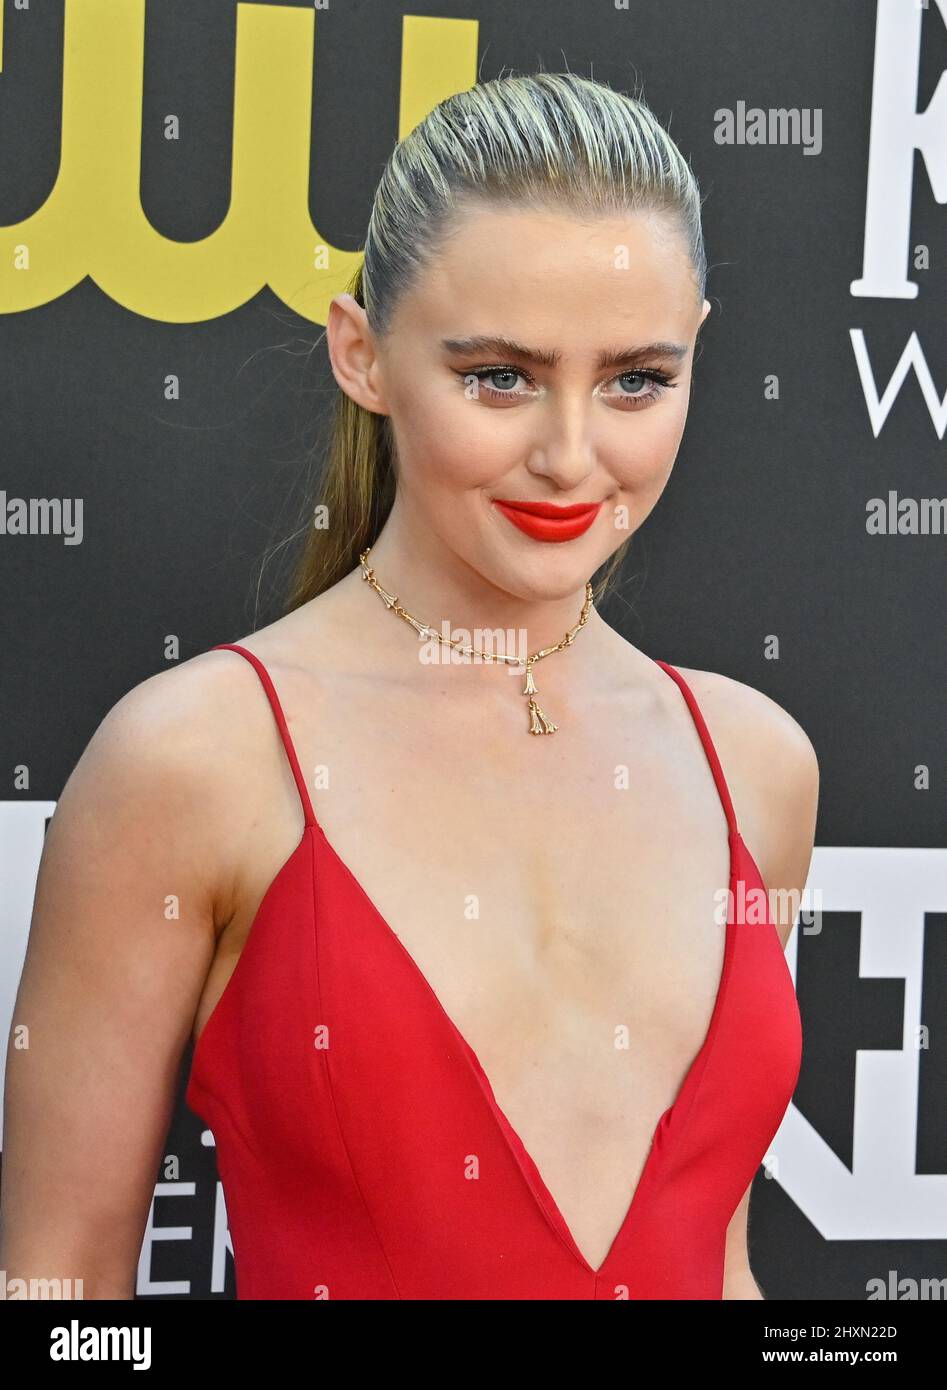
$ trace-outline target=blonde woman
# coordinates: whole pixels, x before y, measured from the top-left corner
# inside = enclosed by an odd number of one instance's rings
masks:
[[[758,1299],[746,1246],[749,1188],[793,1094],[800,1062],[800,1020],[773,895],[802,892],[813,844],[819,772],[811,744],[795,720],[765,695],[729,677],[651,659],[605,622],[595,607],[668,481],[686,422],[696,339],[709,308],[698,188],[688,164],[643,102],[576,75],[547,73],[488,81],[443,102],[393,151],[375,195],[360,274],[332,303],[326,333],[339,404],[322,487],[288,611],[274,623],[139,684],[108,713],[68,781],[48,832],[14,1025],[29,1025],[30,1048],[9,1051],[1,1261],[8,1275],[82,1275],[87,1297],[129,1297],[185,1045],[197,1039],[186,1099],[215,1135],[241,1299]],[[724,463],[718,460],[720,506],[730,506]],[[698,593],[708,624],[727,620]]]

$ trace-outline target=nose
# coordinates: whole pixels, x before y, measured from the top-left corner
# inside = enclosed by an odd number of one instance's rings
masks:
[[[591,433],[591,413],[592,401],[564,400],[556,404],[550,403],[545,427],[535,441],[527,459],[527,468],[535,475],[549,478],[562,491],[571,492],[581,487],[582,483],[595,472],[596,464],[596,450]]]

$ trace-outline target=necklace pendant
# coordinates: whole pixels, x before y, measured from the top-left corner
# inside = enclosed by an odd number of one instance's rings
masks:
[[[374,569],[366,563],[373,546],[368,546],[360,552],[359,559],[362,570],[362,579],[369,582],[385,603],[386,608],[411,625],[419,636],[438,640],[441,644],[466,655],[483,658],[487,664],[497,661],[516,666],[525,665],[525,680],[522,693],[529,698],[530,734],[554,734],[558,727],[543,712],[534,697],[538,693],[532,670],[534,662],[572,645],[575,636],[585,625],[594,602],[594,593],[591,581],[586,581],[586,595],[578,621],[555,646],[546,647],[523,659],[481,651],[450,638],[446,638],[432,627],[409,614],[395,595],[384,589],[376,580]]]
[[[552,734],[557,730],[558,726],[550,721],[540,708],[535,700],[531,698],[529,701],[530,725],[529,733],[534,734]]]

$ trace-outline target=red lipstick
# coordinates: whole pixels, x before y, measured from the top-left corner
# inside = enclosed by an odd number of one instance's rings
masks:
[[[581,535],[589,528],[599,512],[602,503],[561,505],[545,502],[532,502],[493,498],[494,505],[516,526],[527,535],[536,540],[546,542],[559,542],[571,540]]]

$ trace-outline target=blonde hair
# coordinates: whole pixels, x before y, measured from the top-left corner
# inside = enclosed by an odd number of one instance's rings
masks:
[[[502,76],[451,96],[436,106],[391,153],[374,196],[362,261],[348,291],[364,307],[370,328],[379,339],[388,334],[397,300],[422,278],[425,267],[468,206],[485,205],[565,209],[583,218],[616,211],[667,213],[681,233],[694,267],[699,305],[704,299],[707,269],[701,222],[701,194],[688,162],[642,100],[569,72]],[[397,463],[390,417],[366,410],[338,388],[319,498],[331,522],[324,530],[307,523],[307,535],[284,610],[288,613],[332,586],[357,566],[360,552],[376,540],[394,502]],[[594,590],[599,601],[623,561],[631,536],[612,554]]]

